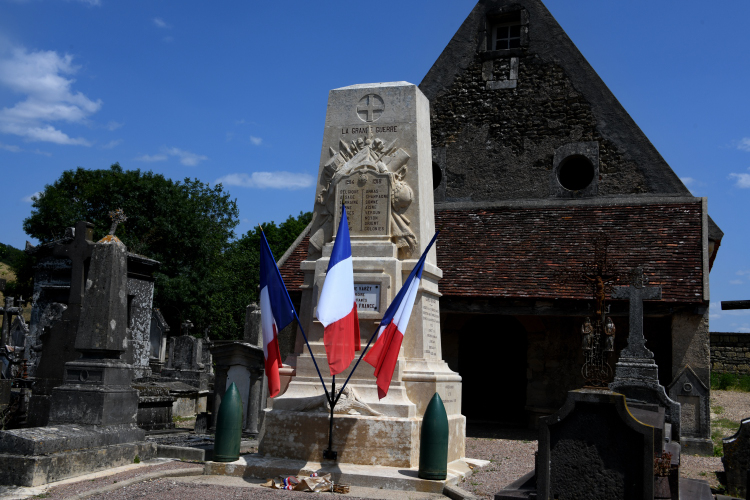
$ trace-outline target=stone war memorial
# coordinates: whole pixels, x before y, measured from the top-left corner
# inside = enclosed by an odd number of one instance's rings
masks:
[[[323,342],[323,326],[315,318],[315,311],[344,202],[347,208],[353,260],[355,290],[363,348],[435,232],[429,114],[429,103],[417,86],[404,82],[349,86],[330,91],[308,253],[300,268],[305,275],[299,316],[318,364],[330,388],[330,378]],[[442,275],[432,249],[427,259],[421,285],[388,394],[379,401],[372,367],[362,362],[350,380],[344,400],[336,406],[332,443],[341,463],[412,468],[418,466],[420,421],[433,394],[440,394],[446,407],[450,427],[449,463],[464,458],[465,419],[461,414],[461,377],[444,362],[441,349],[438,283]],[[286,361],[297,370],[285,393],[272,401],[272,409],[266,413],[259,453],[269,456],[321,462],[328,439],[328,409],[318,375],[302,338],[298,334],[295,355]],[[355,363],[339,376],[342,383]]]

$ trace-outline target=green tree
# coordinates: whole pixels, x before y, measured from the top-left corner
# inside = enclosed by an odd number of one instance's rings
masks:
[[[224,254],[221,264],[212,277],[216,282],[214,288],[218,291],[212,296],[211,307],[213,314],[212,337],[227,339],[242,339],[246,306],[252,302],[258,302],[260,251],[260,230],[257,226],[232,243]],[[279,260],[313,218],[311,212],[300,213],[296,218],[291,216],[284,222],[277,226],[273,221],[262,225],[274,257]]]
[[[54,183],[47,185],[41,195],[33,202],[31,216],[24,220],[24,232],[44,243],[61,238],[66,227],[70,227],[80,220],[93,222],[95,241],[107,234],[110,228],[109,211],[122,207],[128,219],[118,227],[116,235],[128,246],[129,251],[161,262],[160,270],[156,274],[154,305],[160,308],[169,323],[175,327],[182,320],[190,319],[200,331],[212,323],[210,305],[215,292],[213,274],[221,265],[223,254],[228,248],[238,221],[236,201],[231,199],[220,184],[213,188],[197,180],[187,178],[181,182],[168,179],[159,174],[137,170],[123,170],[117,162],[108,169],[88,170],[81,168],[65,171]]]

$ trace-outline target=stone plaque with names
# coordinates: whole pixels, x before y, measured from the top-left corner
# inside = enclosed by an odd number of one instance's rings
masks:
[[[335,227],[338,228],[338,221],[340,220],[342,203],[346,205],[350,236],[377,236],[390,234],[390,211],[391,207],[390,194],[390,177],[386,174],[373,171],[360,171],[352,174],[340,181],[337,186],[337,209]]]
[[[358,311],[376,312],[380,311],[380,284],[354,284],[355,298]]]

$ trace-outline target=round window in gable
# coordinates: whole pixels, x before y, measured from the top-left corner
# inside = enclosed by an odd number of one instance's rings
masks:
[[[589,186],[594,179],[595,171],[594,167],[590,160],[586,157],[581,155],[573,155],[564,159],[561,163],[558,169],[557,175],[560,185],[566,189],[573,191],[582,190]]]

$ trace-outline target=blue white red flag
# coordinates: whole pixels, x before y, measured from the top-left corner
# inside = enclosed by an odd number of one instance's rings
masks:
[[[294,320],[295,316],[294,308],[267,241],[265,234],[261,231],[260,256],[260,302],[264,357],[265,355],[265,370],[267,378],[270,397],[275,397],[280,391],[279,369],[282,365],[277,333]]]
[[[436,233],[387,310],[379,326],[378,335],[374,345],[366,354],[363,359],[375,368],[379,399],[383,399],[387,394],[398,358],[399,353],[419,288],[427,254],[434,243],[439,233]]]
[[[360,349],[360,332],[354,290],[352,253],[346,211],[342,206],[342,214],[324,282],[318,303],[316,316],[324,326],[324,343],[331,375],[335,375],[347,369],[354,357],[354,351]]]

